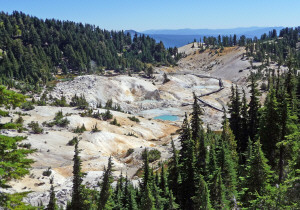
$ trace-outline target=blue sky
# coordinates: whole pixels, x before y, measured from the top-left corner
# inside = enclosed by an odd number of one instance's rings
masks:
[[[192,28],[196,29],[205,28],[214,29],[257,26],[296,26],[300,25],[300,0],[84,0],[0,0],[0,10],[6,12],[10,13],[15,10],[41,18],[52,18],[94,24],[102,28],[109,29],[120,30],[133,29],[139,31],[150,29],[169,29]]]

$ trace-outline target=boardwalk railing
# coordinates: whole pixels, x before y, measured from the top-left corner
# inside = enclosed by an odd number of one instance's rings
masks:
[[[216,90],[212,91],[208,93],[202,94],[199,96],[197,96],[198,101],[199,101],[204,104],[204,105],[214,109],[218,111],[223,112],[223,109],[221,109],[206,101],[200,98],[202,97],[217,93],[223,90],[224,88],[223,82],[221,78],[214,77],[212,76],[196,74],[190,74],[195,76],[196,76],[200,78],[208,78],[215,79],[219,81],[219,88]],[[186,106],[191,104],[183,103],[182,106]],[[176,73],[169,73],[172,75],[176,75]],[[190,73],[181,73],[184,74],[188,74]]]

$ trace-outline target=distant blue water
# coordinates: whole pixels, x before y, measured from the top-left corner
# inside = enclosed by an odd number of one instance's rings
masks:
[[[171,121],[176,121],[180,118],[178,116],[174,115],[162,115],[154,117],[154,119],[166,120]]]

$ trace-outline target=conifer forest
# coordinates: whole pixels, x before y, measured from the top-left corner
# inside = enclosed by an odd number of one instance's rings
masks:
[[[120,30],[106,30],[92,24],[55,19],[43,19],[17,11],[10,13],[1,11],[0,19],[0,209],[91,210],[160,210],[261,209],[300,209],[300,27],[283,27],[279,31],[274,29],[254,37],[238,34],[200,35],[183,46],[165,47],[164,43],[147,34]],[[175,109],[177,120],[154,118],[158,115],[168,116]],[[232,75],[227,72],[240,65]],[[158,110],[166,110],[161,114],[153,114]],[[61,156],[57,155],[61,148]],[[59,147],[57,142],[63,142]]]

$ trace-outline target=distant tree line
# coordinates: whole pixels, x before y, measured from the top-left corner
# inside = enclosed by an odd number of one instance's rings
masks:
[[[167,65],[174,64],[179,57],[177,48],[166,49],[162,42],[156,43],[154,39],[144,35],[136,35],[132,38],[129,33],[126,34],[122,31],[107,31],[93,25],[50,19],[44,20],[15,11],[11,14],[0,12],[0,82],[7,85],[7,80],[13,79],[24,81],[31,84],[39,83],[43,84],[52,79],[53,74],[57,74],[60,69],[63,74],[74,73],[83,74],[108,69],[112,69],[121,72],[130,69],[136,72],[143,71],[146,67],[146,63],[158,65]]]
[[[299,40],[300,27],[296,27],[294,28],[285,28],[279,31],[279,36],[275,29],[269,32],[269,34],[263,34],[260,39],[255,38],[250,42],[246,45],[247,56],[253,56],[254,61],[261,62],[264,64],[269,65],[270,62],[276,62],[279,67],[283,65],[289,66],[292,61],[297,69],[300,67],[300,54],[299,47],[300,49]]]

